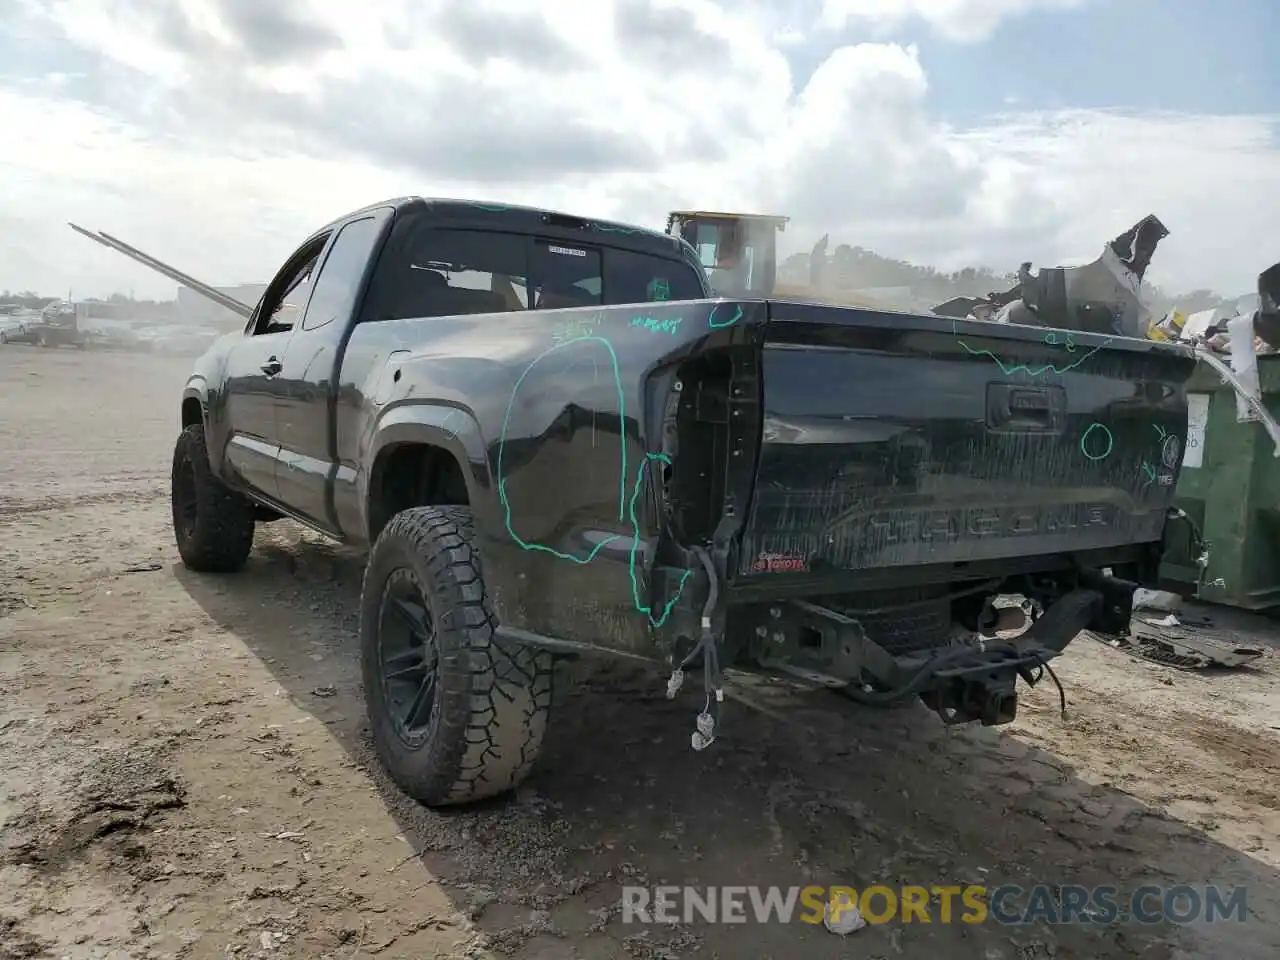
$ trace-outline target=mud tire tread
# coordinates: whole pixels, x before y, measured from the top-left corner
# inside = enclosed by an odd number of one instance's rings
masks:
[[[553,699],[554,657],[547,652],[498,637],[496,616],[485,586],[469,507],[412,507],[393,516],[371,549],[362,587],[360,634],[362,671],[368,715],[378,757],[400,790],[427,806],[440,807],[474,802],[503,794],[519,785],[531,773],[542,747]],[[426,741],[414,750],[397,735],[383,701],[377,634],[383,588],[392,571],[405,566],[412,568],[432,604],[439,650],[435,713]]]

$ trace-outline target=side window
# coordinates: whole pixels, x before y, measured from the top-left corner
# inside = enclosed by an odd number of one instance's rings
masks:
[[[327,240],[327,234],[315,238],[298,250],[269,286],[260,303],[253,335],[260,335],[286,332],[292,329],[300,312],[306,305],[316,264]]]
[[[355,301],[371,250],[378,234],[378,221],[372,216],[347,223],[338,233],[312,285],[312,291],[302,324],[302,330],[313,330],[324,326],[339,317],[349,317],[355,306]]]
[[[380,258],[376,277],[369,298],[368,319],[375,320],[452,316],[509,312],[527,309],[530,301],[527,277],[527,237],[515,234],[432,227],[425,222],[421,228],[394,238]]]
[[[588,248],[568,242],[537,240],[535,244],[530,274],[535,294],[534,307],[540,309],[552,309],[600,305],[602,300],[601,254],[598,248]]]
[[[623,250],[607,249],[605,253],[604,284],[607,303],[612,304],[690,300],[704,298],[702,283],[695,271],[687,262]]]

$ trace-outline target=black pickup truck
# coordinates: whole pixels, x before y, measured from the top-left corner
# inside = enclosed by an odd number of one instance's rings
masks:
[[[715,300],[693,249],[683,240],[645,229],[526,208],[404,197],[340,217],[304,241],[271,282],[241,333],[221,338],[197,363],[184,391],[172,472],[173,519],[182,560],[195,571],[232,572],[247,563],[256,523],[289,517],[341,541],[370,548],[362,589],[360,629],[366,700],[379,755],[403,790],[430,806],[464,802],[507,791],[530,772],[545,732],[558,659],[598,652],[668,664],[672,697],[687,668],[699,667],[712,705],[695,719],[694,749],[713,740],[726,669],[766,671],[837,689],[867,704],[925,699],[947,722],[1005,723],[1015,715],[1017,678],[1033,683],[1080,629],[1125,633],[1135,586],[1155,581],[1187,427],[1185,388],[1195,362],[1186,349],[1134,339],[777,300]],[[992,637],[993,597],[1024,596],[1031,626],[1012,641]]]

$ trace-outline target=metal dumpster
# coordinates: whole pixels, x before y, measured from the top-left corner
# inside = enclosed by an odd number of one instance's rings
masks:
[[[1176,503],[1198,527],[1208,547],[1208,562],[1198,594],[1200,599],[1251,610],[1280,606],[1280,459],[1275,458],[1273,443],[1260,422],[1237,422],[1235,392],[1203,361],[1188,383],[1188,432],[1176,493]],[[1184,531],[1171,530],[1160,575],[1167,588],[1186,595],[1194,592],[1199,574],[1191,539]],[[1263,402],[1274,417],[1280,417],[1280,358],[1280,354],[1258,356],[1258,370]]]

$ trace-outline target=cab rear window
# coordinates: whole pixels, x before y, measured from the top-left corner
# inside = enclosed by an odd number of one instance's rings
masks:
[[[627,250],[506,233],[432,227],[395,237],[381,256],[366,313],[370,320],[508,312],[513,311],[699,299],[705,296],[699,275],[688,262]]]

